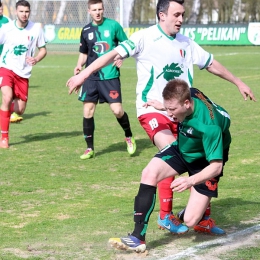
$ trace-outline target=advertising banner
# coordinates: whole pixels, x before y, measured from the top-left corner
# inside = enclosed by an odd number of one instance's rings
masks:
[[[189,37],[199,44],[202,45],[260,45],[260,23],[250,23],[248,24],[227,24],[205,25],[183,25],[180,32],[185,35]],[[45,25],[44,30],[46,39],[49,43],[56,44],[79,44],[80,38],[82,28],[70,26]],[[135,27],[123,28],[129,38],[134,32],[135,32],[145,28],[145,27]]]

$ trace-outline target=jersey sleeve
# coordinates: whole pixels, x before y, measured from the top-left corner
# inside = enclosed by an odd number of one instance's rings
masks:
[[[213,160],[222,160],[223,158],[223,148],[222,131],[220,127],[216,125],[208,125],[205,130],[202,137],[202,141],[206,157],[207,161],[209,162]]]
[[[7,29],[7,24],[2,24],[4,25],[0,26],[0,44],[3,44],[5,39],[5,36],[7,32],[6,27]]]
[[[212,62],[214,57],[213,56],[213,55],[206,51],[200,46],[195,42],[192,40],[190,40],[190,43],[192,51],[192,56],[193,64],[197,65],[201,70],[207,68]]]
[[[121,25],[117,22],[116,23],[116,37],[119,42],[122,42],[128,39]]]
[[[41,27],[39,30],[38,40],[37,38],[37,45],[35,45],[39,48],[41,48],[45,46],[46,44],[46,42],[43,30],[42,29]]]
[[[142,32],[143,30],[133,33],[129,39],[122,42],[114,49],[124,58],[126,58],[134,55],[138,53],[139,53],[142,48],[143,43],[142,38]]]
[[[88,52],[88,46],[85,40],[84,35],[84,27],[81,32],[80,40],[80,44],[79,51],[81,53],[87,54]]]

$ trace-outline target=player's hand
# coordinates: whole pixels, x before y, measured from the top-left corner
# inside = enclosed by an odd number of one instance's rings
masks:
[[[237,86],[245,101],[249,96],[250,100],[256,101],[256,98],[255,98],[253,93],[251,89],[243,82],[242,82],[238,85]]]
[[[75,75],[79,74],[82,68],[82,66],[76,66],[74,69],[74,75]]]
[[[123,62],[123,58],[118,54],[117,54],[114,59],[113,66],[115,66],[119,68],[122,66]]]
[[[113,66],[117,66],[115,67],[120,68],[122,66],[123,62],[123,60],[121,59],[116,59],[118,60],[114,61]]]
[[[69,89],[69,94],[71,94],[73,92],[78,93],[79,88],[80,88],[84,81],[84,78],[81,77],[81,74],[77,74],[79,75],[76,75],[72,77],[67,81],[66,85]]]
[[[32,57],[28,57],[30,56],[26,57],[26,63],[31,66],[32,66],[36,65],[37,61],[36,58]]]
[[[151,106],[158,110],[163,111],[165,111],[165,107],[164,106],[160,101],[156,100],[150,100],[143,104],[143,107],[148,108],[146,107]]]
[[[171,183],[170,188],[171,188],[173,192],[182,192],[192,187],[193,186],[192,179],[191,177],[180,177],[178,178],[177,178]]]

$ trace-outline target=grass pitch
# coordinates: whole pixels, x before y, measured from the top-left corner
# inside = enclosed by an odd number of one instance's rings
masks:
[[[141,172],[157,150],[151,143],[136,118],[135,103],[135,94],[136,76],[135,63],[132,58],[125,61],[121,71],[121,77],[124,109],[128,113],[138,148],[136,154],[131,157],[127,153],[123,132],[106,104],[98,105],[95,115],[95,141],[96,159],[82,161],[78,158],[86,149],[82,131],[82,105],[74,94],[69,97],[65,83],[72,73],[79,54],[49,54],[45,59],[34,67],[30,83],[29,99],[23,122],[10,125],[10,150],[0,150],[1,162],[0,174],[1,178],[0,231],[0,257],[5,260],[30,259],[96,259],[137,259],[145,256],[116,251],[107,246],[108,237],[124,236],[133,229],[133,208],[134,198],[138,190]],[[212,201],[212,217],[217,220],[217,224],[225,229],[228,234],[259,224],[260,179],[259,170],[260,145],[259,130],[259,102],[244,101],[235,86],[217,77],[196,68],[194,86],[199,88],[213,100],[228,110],[232,121],[231,131],[233,138],[229,160],[219,186],[219,198]],[[219,61],[251,87],[258,100],[260,96],[259,85],[260,56],[259,47],[205,47]],[[147,235],[148,259],[158,259],[181,251],[205,241],[209,241],[215,237],[194,234],[193,230],[182,236],[173,236],[157,229],[156,221],[159,206],[157,202],[154,212],[151,217]],[[252,259],[260,259],[260,254],[259,245],[226,252],[224,256],[218,255],[219,259]],[[182,209],[186,204],[189,192],[174,195],[174,212]]]

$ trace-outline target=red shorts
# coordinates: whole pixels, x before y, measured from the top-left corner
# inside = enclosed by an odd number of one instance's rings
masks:
[[[1,69],[0,67],[0,88],[4,86],[7,86],[12,88],[13,90],[13,97],[14,99],[17,98],[27,102],[28,98],[28,95],[29,81],[27,78],[23,78],[19,76],[12,71],[2,67]]]
[[[176,139],[177,135],[178,123],[176,122],[171,121],[170,119],[162,114],[158,113],[154,112],[156,113],[149,113],[139,116],[138,119],[141,125],[144,129],[148,135],[151,140],[152,141],[153,141],[155,134],[163,130],[165,130],[169,129],[173,134]]]

